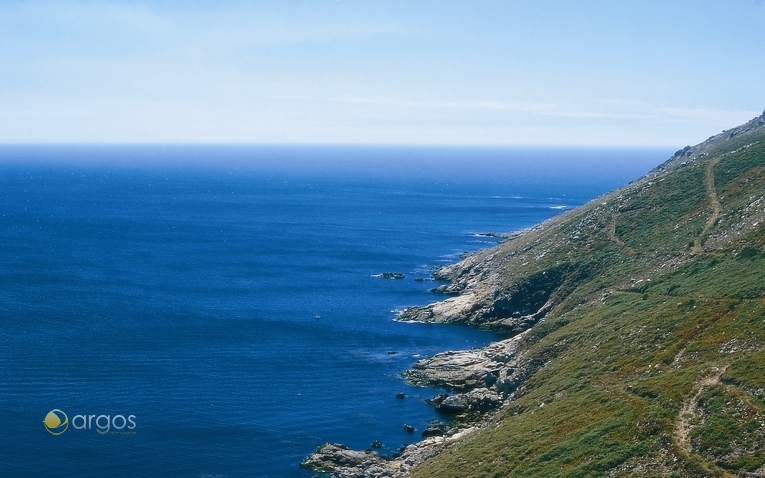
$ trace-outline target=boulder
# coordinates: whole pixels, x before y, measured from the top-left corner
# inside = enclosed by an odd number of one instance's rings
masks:
[[[445,399],[449,397],[449,395],[444,393],[445,394],[440,394],[436,396],[429,399],[426,399],[425,402],[431,405],[436,406],[440,405]]]
[[[503,370],[516,367],[519,359],[517,352],[518,343],[526,334],[522,334],[512,338],[497,342],[481,349],[443,352],[429,358],[420,360],[409,370],[405,373],[405,377],[412,383],[419,385],[426,385],[450,388],[459,391],[465,391],[486,386],[492,386]]]
[[[498,407],[502,404],[502,399],[498,393],[488,389],[475,389],[464,395],[464,400],[467,404],[467,408],[472,411],[485,412],[492,410]]]
[[[445,414],[458,414],[467,411],[470,405],[470,402],[465,394],[458,394],[447,397],[436,406],[436,410]]]
[[[436,426],[431,426],[425,429],[421,434],[422,438],[426,438],[445,435],[447,430],[445,426],[441,425],[434,425]]]

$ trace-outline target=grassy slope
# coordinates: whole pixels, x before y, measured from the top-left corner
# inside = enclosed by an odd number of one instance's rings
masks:
[[[416,469],[414,477],[696,476],[745,476],[765,466],[765,231],[765,220],[754,226],[765,208],[754,201],[765,196],[765,132],[760,128],[753,133],[698,149],[696,161],[681,166],[678,159],[650,177],[598,200],[534,233],[503,245],[494,260],[504,269],[525,266],[530,274],[565,263],[582,272],[560,289],[561,299],[545,321],[535,326],[525,345],[543,365],[520,389],[519,398],[502,411],[488,429]],[[723,216],[699,238],[713,210],[704,182],[706,164],[716,159],[712,172]],[[704,253],[692,253],[695,238],[704,244]]]

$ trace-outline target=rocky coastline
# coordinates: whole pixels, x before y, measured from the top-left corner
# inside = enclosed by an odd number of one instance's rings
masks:
[[[542,319],[550,307],[548,299],[535,310],[524,314],[519,311],[501,320],[491,320],[493,311],[483,306],[481,297],[487,294],[487,264],[494,259],[489,249],[476,252],[465,257],[458,263],[434,271],[434,279],[449,282],[434,291],[459,295],[424,306],[412,307],[402,311],[395,320],[408,322],[461,323],[484,326],[507,333],[511,336],[478,349],[443,352],[417,362],[401,376],[414,385],[442,388],[446,392],[427,400],[439,412],[456,418],[451,426],[433,426],[423,431],[421,440],[405,447],[392,456],[383,456],[372,450],[362,451],[352,450],[341,444],[324,444],[300,464],[304,467],[327,473],[334,478],[348,478],[407,477],[412,468],[430,458],[443,452],[477,431],[490,425],[497,411],[511,401],[522,386],[524,380],[541,366],[523,353],[520,346],[531,327]],[[518,309],[529,311],[527,306]]]
[[[720,196],[715,185],[715,164],[732,156],[743,165],[756,164],[747,156],[749,149],[761,151],[765,128],[765,113],[745,124],[709,138],[701,144],[684,148],[644,177],[531,228],[509,236],[497,246],[469,254],[459,262],[434,271],[433,278],[444,283],[434,290],[449,296],[441,301],[404,310],[396,320],[407,322],[456,323],[491,329],[511,337],[476,350],[444,352],[419,361],[402,375],[413,384],[443,388],[447,392],[429,400],[440,412],[456,416],[453,427],[428,429],[420,442],[407,446],[394,456],[384,457],[375,452],[352,451],[341,445],[325,444],[303,462],[304,466],[329,473],[333,477],[405,477],[419,464],[454,447],[495,423],[501,427],[499,410],[513,400],[523,400],[531,386],[528,379],[567,351],[565,339],[534,350],[540,339],[557,328],[565,328],[577,309],[592,311],[609,306],[612,295],[641,294],[641,300],[650,300],[651,294],[674,298],[674,289],[681,285],[659,287],[660,277],[670,277],[679,282],[673,272],[696,262],[699,270],[719,263],[723,246],[727,247],[734,258],[760,256],[761,239],[738,242],[754,235],[763,222],[762,198],[751,192],[736,199],[731,191],[756,191],[757,180],[728,184],[728,196]],[[675,198],[673,184],[683,184],[696,194],[683,209],[666,198]],[[735,215],[726,215],[723,201],[728,201],[728,208],[739,207]],[[705,254],[718,254],[711,262],[702,263]],[[746,291],[742,298],[758,297],[756,292]],[[636,228],[636,217],[649,222]],[[601,344],[596,341],[591,350],[597,351]]]
[[[478,349],[443,352],[417,362],[402,374],[411,384],[441,388],[446,392],[428,400],[440,413],[456,417],[450,427],[432,427],[424,431],[421,441],[407,446],[392,456],[382,456],[374,451],[354,451],[341,444],[323,444],[300,465],[327,474],[332,478],[357,478],[407,477],[414,467],[456,445],[474,433],[489,426],[496,420],[497,412],[524,393],[524,381],[545,366],[544,357],[532,356],[524,346],[527,336],[551,311],[568,297],[574,285],[592,273],[588,268],[565,261],[548,261],[548,253],[571,239],[563,239],[558,230],[574,215],[585,215],[590,212],[586,206],[563,213],[528,229],[509,234],[498,246],[464,255],[459,262],[436,269],[432,279],[443,283],[432,291],[449,296],[444,300],[405,309],[394,319],[402,322],[455,323],[479,327],[506,334],[507,338]]]
[[[418,385],[440,387],[452,392],[439,395],[428,401],[441,413],[459,417],[452,426],[433,426],[423,431],[421,441],[407,446],[391,457],[385,457],[374,451],[354,451],[340,444],[324,444],[303,462],[302,466],[318,471],[327,472],[333,478],[359,478],[406,477],[413,467],[442,452],[479,430],[491,425],[496,410],[512,400],[514,395],[535,365],[525,354],[519,352],[519,345],[524,338],[525,332],[513,337],[493,343],[483,348],[471,350],[443,352],[419,361],[402,375],[409,381]]]
[[[439,387],[448,392],[428,400],[440,413],[456,416],[451,427],[432,427],[423,432],[423,439],[386,458],[373,451],[354,451],[337,444],[324,444],[302,464],[336,478],[367,477],[407,477],[416,466],[435,457],[440,471],[451,470],[449,450],[476,465],[483,463],[482,451],[458,446],[474,435],[492,434],[494,426],[504,430],[500,443],[510,443],[517,424],[529,423],[512,418],[535,406],[559,420],[574,420],[560,410],[582,406],[571,397],[568,405],[546,406],[553,399],[559,404],[568,400],[556,390],[547,390],[548,396],[527,399],[545,386],[529,378],[539,372],[560,373],[562,363],[608,363],[613,376],[600,374],[598,367],[585,371],[599,386],[578,383],[569,389],[585,403],[610,403],[614,408],[640,416],[633,402],[658,414],[674,413],[675,395],[661,400],[664,384],[641,394],[652,376],[670,377],[674,390],[689,389],[676,424],[639,419],[630,425],[637,430],[652,422],[652,429],[619,444],[625,457],[634,452],[636,442],[649,449],[657,442],[662,444],[650,459],[641,452],[620,465],[624,471],[635,464],[652,470],[656,463],[671,463],[659,476],[710,476],[716,465],[703,466],[688,458],[695,445],[682,436],[689,426],[681,412],[695,407],[705,382],[702,368],[684,376],[683,357],[690,343],[708,352],[707,365],[729,363],[730,350],[745,353],[741,348],[712,350],[712,332],[705,342],[696,337],[697,324],[692,334],[665,319],[703,306],[711,290],[728,291],[725,300],[755,301],[762,296],[760,276],[744,273],[750,266],[743,263],[763,256],[762,157],[765,146],[765,113],[745,124],[709,138],[699,145],[683,148],[644,177],[531,228],[509,236],[497,246],[466,255],[459,262],[436,270],[432,278],[443,283],[433,291],[447,295],[444,300],[404,310],[396,320],[407,322],[458,323],[495,330],[510,337],[479,349],[443,352],[417,362],[402,375],[414,385]],[[731,302],[719,312],[707,311],[707,327],[723,338],[739,333],[739,341],[750,341],[759,328],[738,329],[723,319],[739,308]],[[624,303],[637,304],[649,312],[638,317],[666,333],[643,332],[646,326],[635,327],[635,316],[621,308]],[[583,460],[582,471],[615,444],[603,441],[590,446],[588,460]],[[591,476],[618,476],[613,463],[600,462],[598,472],[609,468],[613,473]],[[603,316],[621,328],[606,329],[600,327]],[[739,437],[731,424],[726,445]],[[537,455],[535,464],[552,469],[547,460]],[[732,286],[716,276],[736,278]],[[657,361],[668,349],[676,354]],[[620,392],[624,398],[612,399],[609,394]],[[633,385],[621,388],[625,376]],[[511,414],[505,406],[517,400]],[[595,329],[586,330],[582,324],[594,324]],[[751,363],[761,363],[761,358],[752,356]],[[714,180],[727,177],[727,182],[717,184]],[[673,372],[666,372],[663,364],[671,365]],[[567,377],[565,385],[579,379]],[[694,372],[702,378],[693,383]],[[742,446],[739,453],[752,454]],[[568,334],[579,342],[569,343]]]

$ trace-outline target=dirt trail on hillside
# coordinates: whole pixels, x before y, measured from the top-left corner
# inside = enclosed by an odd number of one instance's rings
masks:
[[[714,168],[720,159],[720,157],[710,160],[705,169],[704,183],[708,198],[713,208],[713,211],[700,234],[694,239],[694,245],[692,249],[694,253],[699,253],[703,252],[702,241],[704,235],[715,225],[719,218],[722,210],[715,186]]]
[[[616,234],[616,215],[614,214],[608,229],[608,236],[610,240],[616,244],[625,251],[626,255],[632,256],[635,254],[634,250],[624,243]]]
[[[693,452],[690,437],[691,420],[699,415],[698,405],[698,401],[702,393],[707,389],[712,386],[720,384],[720,378],[727,368],[726,366],[717,369],[714,375],[705,378],[698,382],[696,386],[696,393],[684,403],[680,410],[673,434],[673,440],[680,451],[686,456],[694,455],[704,463],[708,471],[713,474],[718,473],[725,478],[735,478],[735,476],[721,469]]]

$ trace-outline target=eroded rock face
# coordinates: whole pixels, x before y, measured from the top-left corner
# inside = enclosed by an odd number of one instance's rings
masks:
[[[451,414],[459,414],[468,411],[470,404],[465,394],[454,395],[449,396],[436,406],[436,410],[442,413]]]
[[[460,392],[468,392],[475,389],[489,389],[506,396],[514,391],[526,375],[527,363],[526,356],[518,354],[519,343],[523,340],[525,332],[512,338],[497,342],[481,349],[445,352],[417,362],[405,375],[407,379],[416,384],[443,387]]]
[[[486,412],[499,407],[503,402],[503,397],[497,392],[493,390],[483,388],[473,390],[465,394],[469,411]]]
[[[477,253],[464,259],[457,265],[438,270],[434,275],[438,278],[448,278],[455,281],[438,287],[436,291],[460,295],[427,305],[407,308],[396,319],[406,322],[447,323],[461,323],[480,326],[511,335],[515,335],[529,329],[546,316],[549,311],[567,295],[567,283],[581,278],[590,272],[580,267],[564,263],[527,275],[518,277],[492,263],[498,253],[489,255]]]
[[[475,294],[468,293],[456,297],[452,297],[442,301],[419,307],[411,307],[404,310],[397,318],[397,320],[407,322],[446,323],[461,323],[478,314],[481,308],[478,298]]]
[[[440,412],[446,414],[458,414],[468,412],[479,412],[484,413],[498,408],[503,402],[503,397],[499,392],[485,388],[478,388],[471,391],[450,396],[440,401],[436,408]]]

